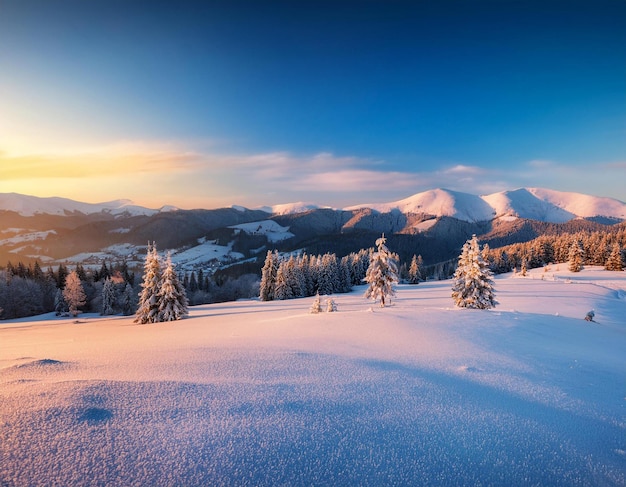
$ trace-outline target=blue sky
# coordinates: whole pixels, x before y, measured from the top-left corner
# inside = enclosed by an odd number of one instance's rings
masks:
[[[94,202],[126,197],[146,206],[173,204],[184,208],[241,205],[252,206],[302,201],[334,206],[395,200],[439,186],[479,194],[527,186],[626,198],[626,1],[609,1],[327,1],[191,1],[2,0],[0,14],[0,191],[75,198]]]

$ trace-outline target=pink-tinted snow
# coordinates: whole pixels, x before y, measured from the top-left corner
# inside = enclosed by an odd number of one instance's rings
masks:
[[[0,323],[0,486],[70,485],[230,485],[624,485],[626,481],[626,425],[624,421],[626,326],[626,273],[590,268],[573,275],[565,264],[534,270],[527,276],[500,275],[495,282],[497,308],[487,311],[453,308],[450,281],[422,283],[417,286],[400,286],[390,306],[382,309],[362,297],[364,289],[333,297],[339,309],[336,313],[309,314],[312,298],[272,302],[246,301],[193,307],[185,321],[139,326],[126,317],[79,316],[76,320],[49,316]],[[595,311],[595,323],[583,320],[590,309]]]

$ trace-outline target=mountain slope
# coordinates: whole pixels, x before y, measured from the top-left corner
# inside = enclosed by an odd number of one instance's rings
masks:
[[[617,219],[626,220],[626,203],[612,198],[600,197],[577,193],[567,192],[561,192],[548,189],[536,188],[531,188],[527,190],[538,198],[551,203],[564,210],[583,218],[587,218],[599,216],[611,217]]]
[[[379,204],[359,205],[346,209],[371,208],[384,214],[395,210],[405,214],[409,213],[451,217],[465,221],[482,221],[491,220],[495,215],[492,207],[478,196],[470,194],[443,189],[435,189],[415,194],[407,198],[395,202]]]
[[[539,188],[521,188],[516,190],[500,192],[482,196],[443,189],[436,189],[422,192],[396,202],[375,204],[359,205],[347,208],[349,210],[368,208],[384,213],[398,211],[404,214],[422,214],[440,217],[445,216],[469,222],[488,221],[498,217],[512,217],[529,219],[552,223],[562,223],[577,218],[585,218],[602,217],[615,220],[626,220],[626,203],[615,199]]]
[[[577,215],[558,206],[550,201],[541,198],[532,193],[530,189],[518,189],[518,190],[495,193],[481,198],[494,209],[496,217],[508,216],[554,223],[562,223],[574,219]]]
[[[79,202],[71,199],[56,197],[49,197],[45,198],[14,193],[0,193],[0,210],[15,212],[23,216],[32,216],[40,214],[55,215],[66,215],[78,212],[78,213],[89,214],[105,212],[115,215],[122,214],[135,215],[153,215],[159,211],[134,205],[130,200],[124,199],[95,204]]]

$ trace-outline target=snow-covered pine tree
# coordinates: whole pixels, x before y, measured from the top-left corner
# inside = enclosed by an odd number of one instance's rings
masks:
[[[458,260],[458,265],[454,276],[454,280],[452,296],[457,306],[478,309],[486,309],[495,307],[497,303],[495,299],[493,286],[492,273],[484,259],[475,235],[464,244],[463,248]]]
[[[289,273],[287,262],[282,262],[278,269],[275,281],[274,292],[274,299],[281,300],[290,299],[294,297],[288,275]]]
[[[64,297],[62,289],[57,289],[54,300],[54,309],[57,316],[61,316],[68,311],[68,307]]]
[[[65,280],[65,286],[63,290],[63,296],[68,306],[70,312],[75,318],[79,313],[79,308],[86,305],[86,296],[81,282],[77,272],[72,270],[67,276]]]
[[[326,301],[326,312],[336,312],[337,310],[337,306],[333,298],[329,297]]]
[[[168,254],[165,267],[162,275],[160,287],[158,294],[158,321],[174,321],[179,320],[188,314],[188,302],[184,288],[179,280],[177,275],[169,253]]]
[[[325,253],[320,260],[318,260],[319,265],[318,280],[318,290],[320,294],[325,295],[331,294],[339,289],[339,281],[337,261],[335,254]]]
[[[612,249],[606,262],[605,269],[611,271],[622,271],[623,267],[621,254],[621,250],[619,245],[616,241],[612,247]]]
[[[584,262],[584,250],[581,244],[577,239],[571,244],[568,255],[569,265],[569,270],[572,272],[579,272],[582,270]]]
[[[398,280],[398,275],[397,264],[391,253],[385,245],[386,239],[383,234],[376,242],[377,250],[371,253],[369,266],[364,279],[369,285],[364,296],[375,301],[380,298],[380,307],[385,307],[385,298],[388,296],[395,296],[395,291],[394,287]]]
[[[320,298],[320,296],[318,292],[315,296],[315,297],[314,301],[310,308],[310,313],[317,314],[321,312],[322,310]]]
[[[307,295],[307,288],[306,279],[301,265],[300,264],[300,260],[298,257],[297,259],[292,256],[289,260],[288,265],[290,276],[289,281],[292,288],[292,292],[294,297],[303,297]]]
[[[419,284],[420,280],[422,280],[421,270],[423,265],[423,261],[421,255],[417,256],[414,254],[412,258],[410,266],[408,272],[408,280],[409,284]]]
[[[155,243],[148,243],[147,251],[144,266],[144,272],[142,285],[142,290],[139,296],[139,301],[134,322],[143,324],[150,323],[154,323],[159,321],[159,303],[158,298],[161,282],[161,263],[157,252]]]
[[[116,297],[115,290],[115,286],[111,278],[107,277],[104,282],[102,290],[102,306],[101,315],[111,315],[115,314]]]
[[[520,273],[523,277],[527,276],[528,267],[527,263],[527,259],[524,257],[523,257],[521,262]]]
[[[298,264],[300,271],[304,278],[303,296],[312,296],[314,292],[314,285],[312,276],[310,270],[310,258],[308,254],[304,253],[300,259],[298,260]]]
[[[351,267],[349,263],[350,259],[349,255],[340,259],[339,264],[339,277],[340,285],[338,291],[344,293],[350,292],[352,288],[351,277]]]
[[[132,287],[130,283],[126,283],[126,285],[122,294],[121,302],[122,312],[125,316],[129,316],[135,313],[136,309],[136,303],[135,294]]]
[[[278,259],[278,254],[268,250],[261,275],[260,292],[260,299],[263,301],[273,300],[275,287],[276,277],[279,265]]]
[[[318,292],[318,287],[319,273],[321,260],[321,256],[311,255],[309,259],[308,272],[312,289],[311,294]]]

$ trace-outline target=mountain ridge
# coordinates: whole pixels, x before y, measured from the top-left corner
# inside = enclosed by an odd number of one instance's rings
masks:
[[[156,241],[160,251],[171,251],[173,261],[183,269],[204,268],[217,269],[243,263],[255,271],[267,251],[347,254],[370,246],[381,233],[385,234],[403,260],[420,253],[429,264],[453,258],[467,238],[474,234],[493,247],[526,241],[544,233],[570,233],[601,230],[615,224],[626,225],[626,205],[618,200],[536,188],[521,189],[482,196],[442,189],[429,190],[395,202],[335,209],[302,203],[278,205],[271,211],[233,206],[228,208],[184,210],[164,207],[158,211],[134,206],[128,199],[99,204],[85,204],[61,198],[40,198],[14,194],[0,194],[0,262],[38,260],[42,263],[79,263],[97,265],[104,261],[125,261],[139,267],[147,241]]]
[[[441,188],[437,188],[415,194],[400,200],[384,203],[360,204],[337,209],[304,202],[298,202],[253,208],[273,215],[288,215],[323,209],[338,211],[353,211],[370,209],[380,213],[399,212],[405,214],[418,214],[434,217],[451,217],[468,222],[490,221],[496,218],[521,218],[553,223],[563,223],[572,219],[602,217],[619,221],[626,221],[626,204],[618,199],[571,192],[565,192],[542,188],[521,188],[493,193],[488,195],[478,195]],[[86,203],[59,197],[44,198],[16,193],[0,193],[0,210],[15,212],[23,216],[43,214],[55,215],[107,213],[114,216],[122,215],[133,216],[151,216],[161,212],[178,211],[176,207],[165,205],[158,209],[152,209],[133,204],[129,198],[100,203]],[[233,204],[232,208],[247,209]]]

